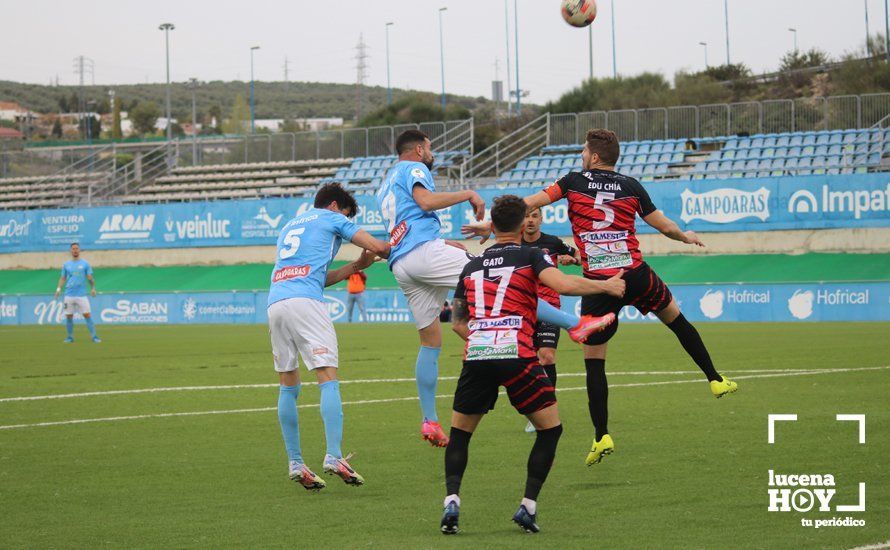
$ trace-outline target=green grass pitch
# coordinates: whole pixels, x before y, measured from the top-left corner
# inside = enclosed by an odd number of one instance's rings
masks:
[[[74,345],[62,345],[63,327],[0,327],[0,547],[154,547],[429,548],[433,547],[564,548],[847,548],[890,540],[890,323],[791,324],[703,324],[699,327],[719,369],[739,380],[739,393],[717,401],[671,333],[660,326],[623,325],[610,350],[610,427],[618,449],[600,465],[588,469],[582,464],[591,441],[580,348],[564,337],[560,347],[558,397],[565,430],[554,467],[539,500],[540,535],[523,535],[509,520],[522,495],[527,454],[533,439],[504,396],[473,438],[462,494],[461,535],[448,538],[437,532],[444,492],[443,451],[422,443],[413,374],[417,335],[410,325],[338,326],[345,421],[344,451],[356,451],[352,464],[368,481],[357,489],[334,480],[319,494],[311,494],[286,479],[286,462],[275,411],[277,395],[267,330],[264,326],[98,327],[104,343],[92,345],[79,321]],[[859,481],[867,483],[865,513],[767,512],[768,469],[782,473],[832,473],[837,481],[835,504],[856,504]],[[299,403],[304,457],[319,471],[324,450],[317,386],[305,386]],[[461,348],[456,337],[448,333],[440,365],[439,411],[447,425]],[[800,520],[836,517],[865,519],[865,527],[803,527]],[[767,444],[767,414],[797,413],[798,422],[777,424],[775,445]],[[866,414],[867,444],[859,444],[856,423],[835,421],[837,414]],[[10,400],[19,397],[86,393],[100,394],[33,400]],[[107,391],[173,387],[173,391],[106,394]],[[184,389],[220,385],[249,386],[229,389]],[[82,419],[106,419],[98,422],[70,423]]]

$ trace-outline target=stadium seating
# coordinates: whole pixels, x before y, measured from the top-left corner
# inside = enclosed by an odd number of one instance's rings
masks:
[[[843,174],[868,172],[881,166],[884,155],[890,157],[890,129],[867,129],[785,133],[691,139],[695,148],[687,147],[688,139],[624,142],[617,169],[623,173],[647,181],[666,179],[723,179],[733,177],[760,177],[796,175]],[[520,187],[536,186],[552,181],[567,172],[581,168],[581,144],[544,147],[541,155],[534,155],[521,160],[513,169],[501,174],[497,181],[498,186],[516,185]]]
[[[5,178],[0,179],[0,209],[47,208],[68,205],[76,196],[88,194],[90,185],[106,178],[107,174],[101,172],[83,173],[76,173],[41,176],[32,176]]]
[[[322,184],[334,181],[338,181],[345,184],[346,188],[352,191],[357,195],[368,194],[374,194],[379,187],[387,171],[396,161],[397,157],[393,155],[385,156],[363,157],[355,158],[349,166],[339,169],[333,177],[323,179],[318,183]],[[434,175],[439,169],[455,165],[458,160],[469,155],[469,151],[448,151],[437,155],[433,171]]]
[[[126,203],[163,202],[293,196],[301,196],[313,193],[319,179],[335,174],[338,169],[349,164],[353,159],[331,159],[232,164],[179,167],[172,169],[169,175],[165,175],[142,187],[137,192],[123,196],[121,200]]]

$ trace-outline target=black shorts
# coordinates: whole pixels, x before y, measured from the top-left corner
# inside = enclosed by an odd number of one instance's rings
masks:
[[[469,415],[484,414],[493,409],[498,397],[499,387],[504,385],[512,405],[520,414],[527,415],[548,407],[556,403],[555,389],[537,359],[502,359],[485,361],[465,361],[456,388],[453,406],[454,411]]]
[[[536,349],[545,348],[557,348],[560,336],[560,327],[542,321],[538,321],[535,328],[535,332],[533,340],[533,344]]]
[[[589,295],[581,298],[581,315],[588,315],[601,316],[611,312],[617,315],[623,306],[630,305],[636,307],[643,315],[653,312],[659,312],[669,305],[673,297],[667,286],[651,268],[648,264],[642,263],[639,267],[625,272],[623,278],[626,283],[626,290],[623,298],[618,298],[604,294]],[[608,342],[616,332],[619,324],[617,319],[603,331],[591,335],[584,343],[590,345],[596,345]]]

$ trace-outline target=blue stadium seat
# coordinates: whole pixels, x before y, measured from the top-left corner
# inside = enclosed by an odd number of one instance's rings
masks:
[[[790,145],[791,136],[787,134],[781,134],[778,138],[776,142],[776,146],[779,147],[786,147]]]
[[[811,132],[804,134],[803,143],[803,145],[807,146],[810,145],[816,145],[816,134]]]
[[[650,148],[650,144],[646,142],[644,142],[639,144],[637,150],[637,154],[644,154],[649,152]]]
[[[751,140],[750,148],[760,148],[764,146],[764,139],[760,137],[756,137]]]
[[[729,138],[725,143],[723,149],[726,150],[733,150],[738,148],[738,140],[735,138]]]
[[[768,159],[761,159],[758,163],[757,167],[760,169],[767,169],[771,168],[771,166],[772,160]]]
[[[770,163],[769,167],[773,169],[781,169],[785,167],[785,159],[783,158],[774,158]]]
[[[663,152],[659,157],[659,162],[662,163],[668,163],[672,161],[672,154],[670,153],[665,153]]]
[[[880,154],[876,153],[869,153],[867,163],[870,165],[876,165],[880,164],[881,156]]]
[[[840,155],[844,152],[843,151],[842,145],[838,144],[834,144],[834,145],[829,146],[827,154],[832,155]]]
[[[719,163],[718,170],[722,171],[723,172],[727,172],[732,169],[733,162],[729,161],[723,161]]]
[[[821,168],[826,166],[826,161],[825,157],[821,156],[817,156],[813,158],[811,167],[815,168]]]
[[[830,134],[825,132],[821,132],[816,135],[816,145],[828,145],[830,138]]]
[[[843,158],[839,155],[828,156],[826,163],[829,167],[838,167],[843,165]]]
[[[811,145],[810,145],[802,147],[801,156],[813,156],[815,153],[815,146]]]
[[[840,131],[831,131],[829,138],[829,145],[838,145],[843,143],[844,136],[844,132]]]
[[[685,161],[685,155],[682,151],[680,152],[676,152],[672,154],[671,161],[673,163],[680,163]]]
[[[787,157],[789,149],[786,147],[777,147],[775,150],[774,155],[775,157],[782,158]]]
[[[526,166],[526,169],[533,169],[537,168],[539,162],[538,159],[531,159]]]
[[[622,154],[626,154],[631,155],[636,153],[637,149],[637,144],[634,142],[629,143],[629,144],[622,146]]]
[[[798,133],[791,136],[791,138],[789,142],[789,146],[793,147],[798,146],[802,146],[803,144],[803,135]]]
[[[823,156],[828,154],[828,146],[826,145],[817,145],[814,154],[817,156]]]
[[[549,168],[551,164],[551,160],[546,158],[544,159],[539,160],[538,165],[537,167],[540,169],[544,169]]]
[[[787,169],[795,169],[797,168],[799,163],[799,159],[795,157],[793,158],[789,158],[785,160],[785,166],[783,166]]]
[[[744,168],[747,170],[755,169],[758,167],[758,163],[759,161],[755,159],[751,159],[745,162]]]
[[[772,158],[777,155],[775,155],[775,149],[771,147],[767,148],[762,149],[761,157],[764,158]]]
[[[765,148],[770,147],[774,147],[777,145],[777,141],[775,137],[771,136],[763,138],[763,147]]]
[[[760,158],[762,155],[762,150],[759,148],[751,148],[748,152],[748,159],[756,158]]]

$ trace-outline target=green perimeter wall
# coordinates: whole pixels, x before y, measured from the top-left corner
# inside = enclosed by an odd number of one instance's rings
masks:
[[[890,254],[822,254],[812,253],[800,255],[726,255],[704,256],[653,256],[646,259],[666,282],[672,284],[726,283],[741,282],[749,283],[871,281],[890,281]],[[106,292],[133,291],[211,291],[264,289],[268,287],[272,266],[268,264],[246,264],[242,265],[214,266],[97,268],[95,274],[98,290]],[[48,294],[54,291],[59,275],[59,270],[8,270],[0,272],[0,294]],[[367,270],[369,288],[395,288],[396,284],[385,263],[379,262]],[[580,267],[565,268],[569,273],[580,274]],[[343,287],[346,283],[339,283],[335,288]],[[335,261],[335,267],[344,263]]]

